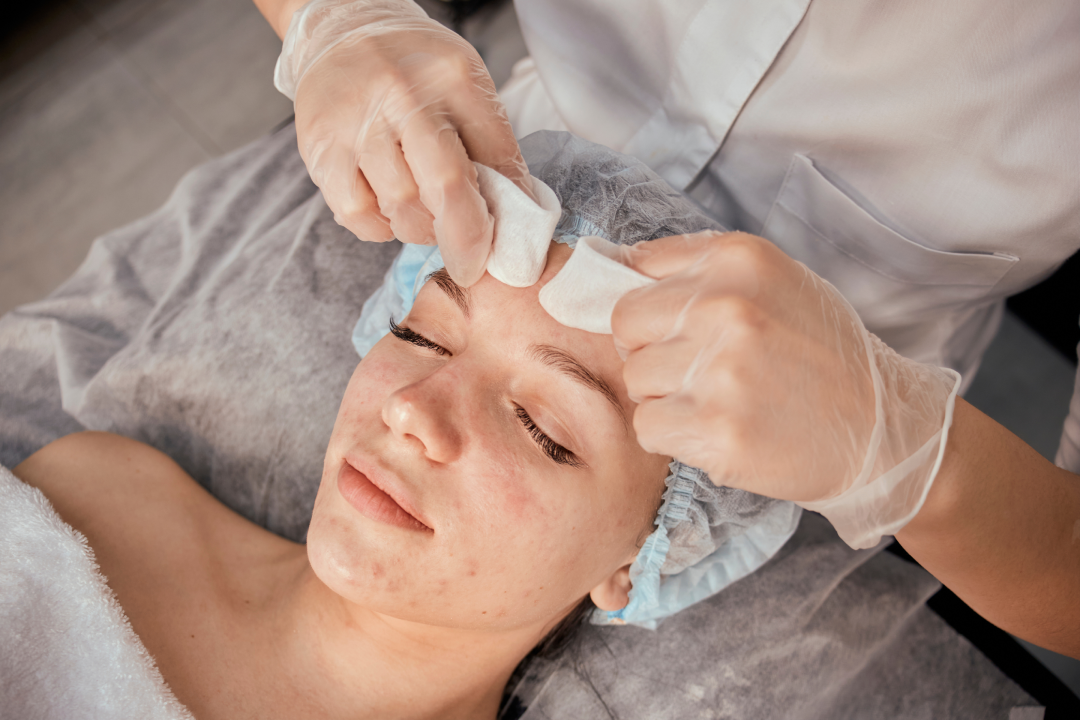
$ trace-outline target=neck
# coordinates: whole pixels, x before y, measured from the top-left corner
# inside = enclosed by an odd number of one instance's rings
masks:
[[[394,618],[356,605],[333,592],[317,578],[305,558],[303,566],[286,578],[278,578],[277,599],[271,620],[276,655],[298,693],[317,700],[322,717],[381,718],[413,719],[495,718],[504,687],[515,667],[543,635],[540,628],[497,632],[438,627]]]

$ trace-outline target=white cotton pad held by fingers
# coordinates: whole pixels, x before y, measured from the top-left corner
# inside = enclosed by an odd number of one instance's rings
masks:
[[[556,275],[539,293],[539,301],[544,310],[561,324],[599,334],[612,334],[611,317],[617,301],[630,291],[650,285],[657,281],[631,269],[619,261],[620,246],[596,236],[586,236],[579,239],[572,255]]]
[[[474,163],[477,169],[479,189],[494,219],[493,242],[486,269],[497,280],[513,287],[529,287],[538,281],[543,272],[551,239],[561,216],[561,206],[555,193],[542,181],[530,177],[532,190],[540,204],[530,198],[510,180],[494,170],[478,163]]]

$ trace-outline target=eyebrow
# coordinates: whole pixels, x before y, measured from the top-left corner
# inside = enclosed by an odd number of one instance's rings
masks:
[[[530,356],[539,361],[555,369],[579,383],[603,395],[616,409],[623,421],[624,425],[628,425],[625,411],[612,387],[605,381],[586,367],[571,355],[560,349],[549,345],[532,345],[529,350]]]
[[[610,385],[571,355],[560,349],[549,345],[532,345],[529,350],[529,355],[534,359],[553,368],[588,388],[600,393],[611,403],[618,413],[625,427],[629,429],[629,421],[616,393]],[[470,315],[471,305],[471,296],[469,290],[458,285],[449,275],[444,267],[429,274],[428,279],[434,281],[459,307],[467,319]]]
[[[470,292],[456,283],[450,276],[445,268],[441,268],[428,275],[428,279],[434,281],[458,306],[466,318],[470,317],[471,303]]]

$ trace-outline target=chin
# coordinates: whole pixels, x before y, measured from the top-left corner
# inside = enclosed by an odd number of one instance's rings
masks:
[[[309,527],[306,544],[308,560],[316,576],[337,594],[355,601],[370,593],[379,580],[382,573],[380,564],[371,557],[372,552],[361,543],[347,523],[338,518],[316,511]]]
[[[366,543],[351,524],[331,514],[316,512],[309,528],[306,547],[309,564],[317,578],[335,594],[366,609],[407,620],[428,620],[417,616],[424,614],[424,595],[412,580],[423,573],[408,570],[416,563],[381,550],[378,543]],[[439,607],[428,598],[426,604],[430,607]]]

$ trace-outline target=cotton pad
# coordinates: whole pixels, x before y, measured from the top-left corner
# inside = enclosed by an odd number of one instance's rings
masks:
[[[620,246],[596,236],[579,237],[573,254],[552,280],[539,292],[539,302],[548,314],[563,325],[599,334],[612,334],[611,317],[617,301],[630,291],[650,285],[656,281],[633,270],[620,262]]]
[[[528,287],[536,283],[544,269],[550,242],[561,215],[561,209],[558,199],[552,190],[542,182],[530,176],[531,189],[539,202],[535,202],[511,181],[496,171],[478,163],[474,163],[480,191],[494,219],[493,242],[486,269],[497,280],[514,287]]]
[[[544,182],[530,176],[531,188],[538,202],[534,201],[512,182],[497,171],[475,162],[479,189],[494,219],[493,240],[486,268],[493,277],[512,287],[528,287],[536,283],[543,273],[551,240],[562,214],[558,198]],[[363,357],[388,331],[390,318],[402,319],[409,311],[417,294],[431,272],[444,266],[439,247],[406,244],[387,273],[383,285],[364,303],[360,318],[353,330],[352,340],[357,352]]]

